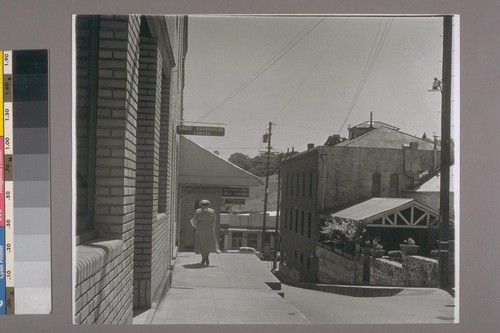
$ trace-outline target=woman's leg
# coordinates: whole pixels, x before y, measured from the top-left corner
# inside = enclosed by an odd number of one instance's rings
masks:
[[[206,253],[202,253],[202,264],[206,264],[208,267],[209,263],[208,256],[210,254]]]

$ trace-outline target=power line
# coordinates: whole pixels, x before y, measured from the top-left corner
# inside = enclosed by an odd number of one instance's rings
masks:
[[[338,132],[340,133],[345,125],[349,117],[352,112],[357,101],[371,73],[375,63],[382,48],[391,27],[394,20],[394,18],[390,18],[386,21],[382,31],[380,39],[379,38],[380,28],[385,18],[382,18],[376,35],[369,54],[364,70],[357,88],[352,100],[350,106],[342,124]]]
[[[202,116],[199,120],[203,120],[204,119],[222,107],[222,106],[233,98],[254,81],[268,70],[272,66],[278,61],[292,49],[301,41],[315,29],[326,17],[324,17],[318,22],[301,37],[290,46],[287,46],[291,43],[301,35],[304,30],[311,25],[312,21],[303,29],[288,43],[250,78],[241,85],[221,102]]]
[[[285,104],[281,110],[280,109],[279,115],[281,115],[291,102],[296,98],[298,94],[297,93],[303,86],[307,81],[326,54],[326,53],[330,48],[333,44],[337,37],[340,33],[345,25],[347,21],[347,19],[346,18],[340,28],[330,41],[318,59],[315,64],[295,91],[292,95],[292,98]]]

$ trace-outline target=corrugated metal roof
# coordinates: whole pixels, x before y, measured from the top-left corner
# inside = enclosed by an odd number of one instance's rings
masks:
[[[358,128],[369,128],[370,126],[374,128],[386,127],[389,128],[397,130],[399,130],[400,129],[396,127],[379,121],[372,121],[370,124],[370,121],[366,121],[352,127],[349,129]]]
[[[338,217],[348,219],[356,220],[358,221],[365,220],[373,216],[389,212],[394,210],[398,210],[414,201],[414,199],[400,198],[373,198],[356,205],[355,205],[343,210],[336,213],[331,214],[331,217]]]
[[[434,150],[434,144],[422,139],[394,129],[383,126],[382,127],[376,128],[354,139],[342,142],[336,145],[338,147],[352,147],[375,148],[388,148],[401,149],[403,145],[408,145],[413,142],[418,142],[418,149],[423,150]],[[438,145],[438,151],[440,148]]]
[[[262,184],[262,179],[225,160],[193,142],[180,135],[180,149],[179,184],[198,184],[220,186],[257,186]]]
[[[424,183],[412,190],[411,192],[439,192],[440,190],[440,173],[438,173]],[[450,166],[450,186],[449,191],[453,192],[454,190],[454,183],[455,179],[454,166],[452,166],[454,165]]]

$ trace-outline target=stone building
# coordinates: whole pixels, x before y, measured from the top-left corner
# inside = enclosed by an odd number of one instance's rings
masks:
[[[316,281],[316,276],[314,261],[320,214],[337,211],[374,197],[383,197],[396,198],[402,196],[402,190],[410,185],[418,183],[423,177],[439,166],[439,149],[433,143],[402,132],[396,127],[379,122],[361,123],[349,129],[349,139],[333,146],[308,147],[307,151],[289,157],[281,162],[281,175],[282,189],[280,215],[280,228],[282,257],[286,263],[286,271],[295,279],[306,281]]]
[[[74,20],[76,90],[75,109],[76,166],[74,183],[76,190],[76,242],[74,323],[119,324],[132,323],[134,308],[149,308],[169,284],[176,235],[179,143],[175,131],[175,123],[182,118],[184,75],[184,63],[187,50],[187,16],[142,16],[138,15],[118,16],[78,16]]]

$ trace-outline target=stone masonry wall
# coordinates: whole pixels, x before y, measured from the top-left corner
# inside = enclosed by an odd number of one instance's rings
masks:
[[[438,277],[438,260],[417,256],[403,256],[403,265],[405,281],[405,286],[412,287],[437,287]]]
[[[316,252],[319,262],[319,271],[318,278],[320,283],[333,284],[344,284],[348,285],[357,284],[362,284],[363,274],[363,263],[369,266],[370,277],[369,277],[370,285],[376,286],[411,287],[437,287],[438,273],[437,260],[418,256],[403,256],[403,261],[400,263],[382,258],[374,258],[370,257],[369,260],[364,261],[364,255],[358,255],[357,263],[355,267],[354,261],[333,252],[329,249],[318,244]]]
[[[375,258],[370,258],[370,285],[379,286],[391,286],[395,287],[400,286],[405,286],[405,276],[402,263],[397,262],[381,258],[373,259]]]
[[[391,192],[390,187],[392,174],[398,174],[398,197],[402,196],[401,190],[411,184],[411,179],[404,172],[404,157],[403,150],[382,148],[360,148],[338,147],[332,147],[322,148],[321,152],[329,154],[324,158],[327,169],[325,173],[326,178],[324,182],[326,186],[325,197],[325,206],[328,208],[336,208],[354,204],[372,198],[372,174],[376,172],[380,173],[380,197],[391,197]],[[432,168],[432,163],[433,151],[419,150],[413,154],[421,160],[420,164],[424,170]],[[320,175],[324,174],[320,169]]]
[[[329,249],[318,246],[316,248],[316,254],[318,258],[318,280],[320,283],[335,284],[345,284],[349,285],[362,283],[363,273],[363,261],[362,257],[359,257],[356,266],[354,261],[337,254],[333,252]]]

